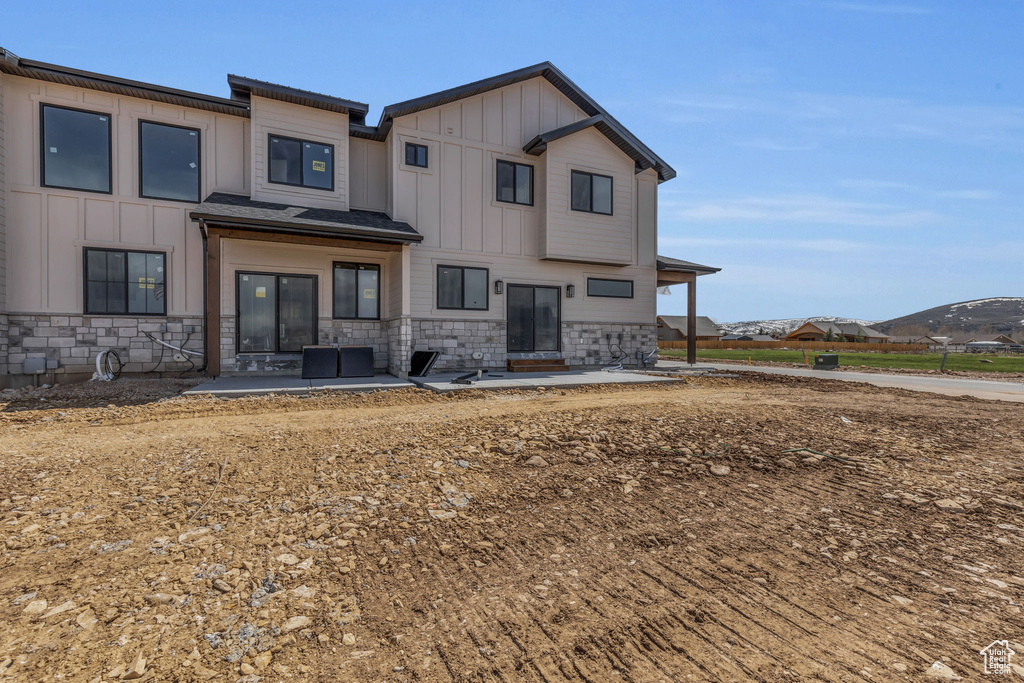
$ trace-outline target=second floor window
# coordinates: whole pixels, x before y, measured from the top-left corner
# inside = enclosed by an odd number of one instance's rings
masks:
[[[479,268],[452,266],[437,266],[437,309],[455,309],[488,310],[488,285],[489,271],[484,268]]]
[[[333,317],[340,319],[380,319],[380,313],[380,266],[372,264],[334,263],[334,302]]]
[[[407,142],[405,146],[405,161],[406,165],[415,167],[428,168],[428,147],[425,145]]]
[[[607,176],[573,170],[571,174],[571,210],[610,215],[612,214],[612,201],[613,179]]]
[[[195,202],[200,202],[200,131],[179,126],[140,121],[140,197]]]
[[[42,178],[41,185],[51,187],[107,193],[111,193],[111,121],[109,115],[50,105],[41,105]]]
[[[498,201],[529,205],[533,205],[533,166],[498,159],[496,172],[497,180],[497,192],[496,197]]]
[[[84,312],[89,315],[102,314],[166,315],[165,253],[85,248],[85,301]]]
[[[333,145],[272,135],[268,135],[268,151],[269,165],[268,178],[271,183],[282,184],[333,191],[334,149]]]

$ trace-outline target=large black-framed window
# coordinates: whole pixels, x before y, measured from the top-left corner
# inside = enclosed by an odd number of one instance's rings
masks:
[[[164,252],[135,251],[100,248],[84,248],[84,313],[88,315],[123,315],[166,316],[166,256]]]
[[[428,148],[426,145],[409,142],[405,142],[405,164],[409,166],[424,168],[428,168]]]
[[[112,129],[111,118],[108,114],[48,104],[40,104],[41,182],[42,186],[110,194],[112,190]]]
[[[139,157],[140,197],[199,203],[201,190],[201,133],[199,129],[169,124],[139,120]]]
[[[334,146],[330,144],[268,134],[268,180],[272,183],[296,186],[329,191],[334,191]]]
[[[437,309],[487,310],[489,306],[488,294],[489,270],[484,268],[438,265],[437,270]]]
[[[612,196],[614,183],[612,177],[582,171],[572,170],[571,175],[571,210],[609,215],[613,214]]]
[[[243,271],[236,271],[236,348],[238,353],[273,353],[292,354],[301,353],[304,346],[315,344],[317,337],[317,276]]]
[[[633,280],[622,280],[598,278],[587,278],[587,295],[594,297],[621,298],[633,298],[634,294]]]
[[[497,160],[496,173],[496,197],[497,201],[527,205],[533,206],[534,178],[534,167],[531,165],[503,160]]]
[[[338,319],[361,319],[376,320],[380,318],[380,266],[375,264],[366,264],[335,262],[333,273],[333,318]]]

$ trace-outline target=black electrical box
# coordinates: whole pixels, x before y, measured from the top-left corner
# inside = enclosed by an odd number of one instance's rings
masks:
[[[374,377],[374,355],[372,347],[341,347],[339,351],[340,361],[340,377]]]
[[[815,356],[814,365],[814,369],[831,370],[838,369],[839,365],[838,354],[819,354]]]
[[[304,346],[302,352],[302,379],[334,378],[338,376],[338,356],[337,349],[331,346]]]

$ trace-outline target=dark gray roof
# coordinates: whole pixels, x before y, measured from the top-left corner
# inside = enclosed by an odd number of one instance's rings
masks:
[[[653,168],[658,171],[660,180],[668,180],[663,175],[663,162],[627,130],[614,122],[609,122],[609,117],[603,113],[544,133],[535,137],[523,147],[524,152],[534,155],[540,155],[545,151],[548,143],[588,128],[594,127],[634,161],[638,170]]]
[[[357,210],[345,211],[292,205],[253,200],[246,196],[223,193],[213,193],[189,214],[193,221],[203,220],[212,224],[282,233],[369,239],[379,241],[408,243],[420,241],[424,238],[407,223],[391,220],[385,213]]]
[[[233,100],[136,81],[20,58],[0,47],[0,71],[8,74],[101,91],[119,95],[158,101],[170,104],[237,116],[249,117],[248,105]]]
[[[366,104],[313,92],[230,74],[227,80],[234,99],[248,102],[250,95],[258,96],[349,115],[356,124],[364,123],[369,106]]]
[[[362,137],[381,140],[385,139],[395,118],[443,105],[537,77],[543,77],[590,117],[601,116],[601,123],[622,140],[623,144],[616,142],[626,153],[635,158],[642,169],[655,168],[661,181],[672,179],[676,174],[672,168],[639,140],[550,62],[542,63],[428,95],[384,107],[378,127],[360,132]]]
[[[686,272],[693,272],[699,275],[718,273],[722,268],[716,268],[678,259],[658,255],[657,258],[657,271],[663,271]]]
[[[706,316],[696,316],[696,336],[711,336],[720,337],[722,333],[712,319]],[[658,316],[658,320],[665,325],[678,331],[685,335],[687,331],[687,316],[670,316]]]
[[[772,336],[764,334],[740,334],[736,333],[722,336],[720,340],[723,341],[776,341]]]

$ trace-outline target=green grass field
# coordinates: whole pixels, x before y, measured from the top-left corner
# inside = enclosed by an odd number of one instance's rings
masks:
[[[859,366],[924,370],[939,370],[943,354],[851,353],[838,352],[840,366]],[[1024,372],[1024,356],[1009,356],[980,354],[950,353],[944,369],[962,371],[1012,372]],[[705,349],[696,351],[700,359],[743,361],[750,359],[755,363],[761,361],[804,363],[804,354],[799,350],[773,349],[744,350],[740,349]],[[666,356],[686,357],[686,349],[667,349],[659,352]],[[809,361],[813,366],[813,356],[824,351],[807,351]]]

